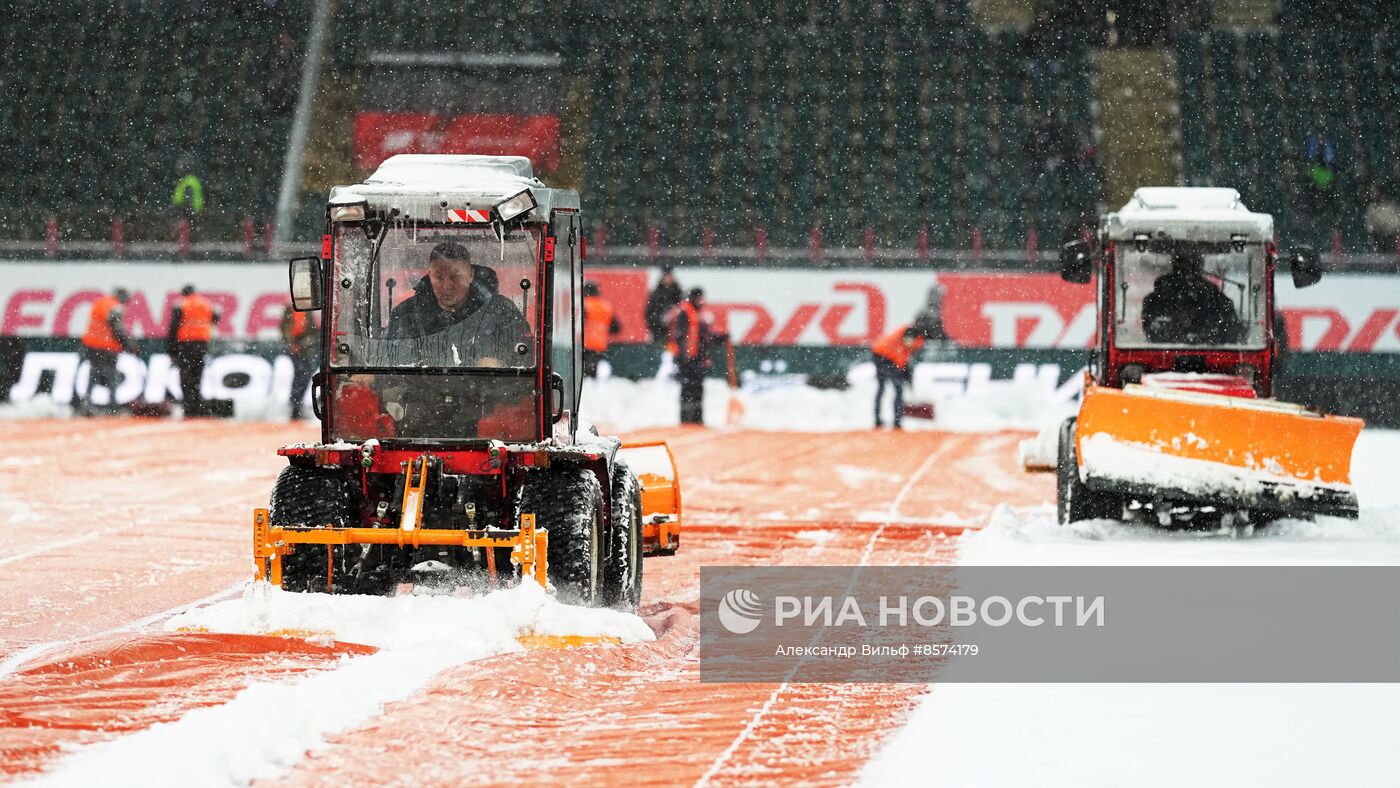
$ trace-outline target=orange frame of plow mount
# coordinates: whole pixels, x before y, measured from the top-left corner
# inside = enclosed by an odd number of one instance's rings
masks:
[[[622,444],[621,451],[659,447],[665,451],[672,473],[670,479],[646,472],[636,473],[641,487],[643,555],[672,554],[678,550],[683,522],[683,509],[679,469],[672,451],[666,441],[645,441]]]
[[[530,577],[547,589],[548,529],[536,527],[535,514],[521,514],[519,531],[468,529],[338,528],[330,526],[272,526],[268,509],[254,509],[253,554],[256,580],[267,580],[279,588],[282,582],[282,556],[292,552],[294,545],[325,545],[376,544],[402,547],[441,546],[499,548],[512,547],[511,562],[521,568],[521,578]],[[327,592],[333,581],[328,549]],[[495,581],[493,560],[490,580]]]

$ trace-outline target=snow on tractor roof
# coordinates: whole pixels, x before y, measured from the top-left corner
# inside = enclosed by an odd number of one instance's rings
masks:
[[[1208,187],[1144,187],[1136,190],[1130,200],[1117,212],[1104,216],[1103,229],[1112,240],[1130,240],[1140,233],[1179,240],[1228,241],[1232,235],[1243,235],[1252,241],[1270,241],[1273,237],[1272,215],[1248,211],[1236,189]]]
[[[503,199],[529,188],[538,205],[531,218],[545,221],[554,209],[580,209],[577,191],[549,188],[534,175],[531,160],[522,156],[455,155],[443,154],[400,154],[388,158],[362,184],[332,187],[330,198],[332,204],[349,199],[365,199],[371,211],[398,211],[392,215],[400,219],[433,222],[445,221],[448,209],[488,210]]]
[[[386,159],[365,182],[392,184],[402,187],[446,191],[477,190],[488,184],[499,183],[506,189],[514,187],[516,192],[527,187],[545,185],[534,176],[531,160],[522,156],[450,155],[443,154],[399,154]]]

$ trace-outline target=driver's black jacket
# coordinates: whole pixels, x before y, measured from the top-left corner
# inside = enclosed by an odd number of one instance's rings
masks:
[[[424,363],[448,366],[471,365],[484,358],[492,358],[506,366],[530,366],[529,327],[520,311],[510,299],[500,295],[497,274],[488,267],[473,264],[474,276],[466,299],[458,309],[446,310],[438,306],[429,277],[425,275],[415,286],[413,295],[392,310],[385,338],[390,340],[419,339]],[[518,352],[523,342],[525,354]]]
[[[1243,337],[1244,329],[1229,298],[1200,275],[1174,271],[1157,278],[1151,293],[1144,297],[1142,311],[1144,331],[1149,341],[1156,343],[1194,345],[1217,345],[1237,342]]]

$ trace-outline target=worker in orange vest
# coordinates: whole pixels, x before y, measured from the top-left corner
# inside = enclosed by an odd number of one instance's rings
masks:
[[[877,376],[877,388],[875,400],[875,424],[876,428],[882,427],[881,408],[886,382],[890,383],[894,391],[894,405],[892,427],[896,430],[900,429],[904,409],[903,388],[910,380],[912,362],[928,339],[944,339],[941,322],[933,319],[929,313],[923,313],[913,323],[899,326],[876,341],[871,348]]]
[[[208,300],[196,293],[193,285],[186,285],[181,291],[181,298],[172,311],[167,337],[167,350],[173,364],[177,367],[186,416],[201,416],[207,414],[201,386],[209,342],[213,335],[214,327],[221,317]]]
[[[124,304],[129,300],[129,293],[125,288],[117,287],[112,294],[104,296],[93,303],[86,331],[82,337],[83,355],[88,364],[88,379],[77,405],[78,415],[93,416],[92,393],[94,386],[101,385],[108,390],[110,399],[109,408],[115,412],[118,407],[116,402],[117,362],[119,354],[124,351],[132,353],[136,350],[124,327]]]
[[[608,301],[601,297],[599,285],[591,281],[584,284],[583,315],[583,375],[590,377],[597,377],[599,363],[605,360],[611,338],[621,332],[621,326],[615,316],[613,307]]]
[[[704,371],[710,366],[709,350],[711,345],[728,341],[728,335],[713,330],[704,315],[704,294],[702,288],[691,289],[687,298],[678,305],[671,320],[670,341],[675,348],[677,375],[680,385],[680,421],[684,424],[703,424]]]
[[[303,411],[302,402],[315,370],[318,353],[316,326],[309,313],[296,311],[288,304],[284,309],[280,330],[289,357],[293,365],[293,378],[289,393],[290,411],[292,420],[301,420]]]

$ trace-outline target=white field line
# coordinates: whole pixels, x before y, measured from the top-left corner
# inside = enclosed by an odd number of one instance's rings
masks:
[[[97,532],[89,532],[83,535],[58,542],[53,542],[16,554],[0,558],[0,566],[21,561],[49,552],[107,537],[130,529],[136,526],[129,526],[112,530]]]
[[[750,737],[786,690],[796,672],[805,662],[805,657],[791,667],[780,684],[773,691],[763,705],[750,719],[744,728],[695,783],[696,788],[705,788]],[[898,517],[898,508],[914,487],[915,483],[940,459],[950,451],[954,440],[950,439],[936,448],[910,477],[890,504],[887,518],[871,535],[864,549],[858,565],[865,566],[878,539],[891,521]],[[825,626],[816,632],[808,645],[815,645],[825,631]],[[844,592],[848,595],[855,585],[858,573],[854,573]],[[958,445],[964,441],[957,440]]]
[[[37,546],[18,554],[0,557],[0,567],[53,551],[131,531],[144,525],[134,520],[121,526],[100,531],[89,532],[81,536]],[[246,502],[248,496],[244,494],[235,494],[202,506],[200,511],[190,515],[188,519],[200,519],[206,510],[220,511],[235,504]]]
[[[22,649],[0,661],[0,681],[42,654],[83,641],[130,631],[140,630],[192,609],[217,602],[241,592],[247,581],[240,581],[216,593],[191,602],[185,603],[122,625],[98,633],[81,635],[63,640],[35,644]]]

